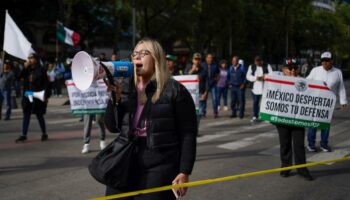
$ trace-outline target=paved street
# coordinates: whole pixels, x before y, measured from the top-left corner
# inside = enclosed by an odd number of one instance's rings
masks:
[[[62,106],[65,98],[52,98],[50,104],[46,118],[49,141],[45,142],[40,141],[41,132],[36,119],[33,115],[27,142],[23,144],[15,144],[14,141],[21,132],[22,114],[20,109],[14,109],[11,121],[0,121],[0,198],[8,200],[21,199],[45,200],[50,199],[85,199],[102,196],[104,192],[104,186],[95,181],[88,173],[87,167],[92,157],[99,151],[97,127],[94,127],[92,145],[94,152],[85,155],[81,154],[83,129],[83,123],[76,117],[71,114],[69,106]],[[198,140],[197,159],[191,180],[200,180],[275,168],[280,166],[278,136],[275,127],[265,122],[254,124],[250,123],[251,106],[250,95],[247,95],[247,116],[242,120],[229,118],[230,112],[221,112],[219,119],[214,119],[211,113],[201,122]],[[277,174],[271,174],[232,181],[191,188],[184,199],[195,200],[213,199],[224,200],[266,199],[271,200],[298,200],[302,199],[313,200],[343,200],[350,199],[350,162],[347,161],[309,168],[315,180],[311,182],[306,181],[295,174],[288,178],[282,178]],[[333,118],[330,137],[330,143],[334,151],[330,153],[307,153],[307,158],[309,162],[339,158],[350,155],[350,109],[341,110],[337,107]],[[108,142],[116,136],[108,133]],[[346,88],[350,88],[349,81]],[[207,107],[211,108],[210,102]]]

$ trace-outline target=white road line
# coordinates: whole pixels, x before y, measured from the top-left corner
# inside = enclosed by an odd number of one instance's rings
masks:
[[[340,158],[342,158],[350,154],[350,140],[346,140],[346,141],[340,143],[334,146],[333,147],[333,151],[331,152],[320,152],[315,154],[307,159],[308,162],[316,162],[326,160],[330,160]],[[329,165],[332,164],[334,163],[329,163]]]
[[[46,123],[49,125],[63,124],[74,123],[79,123],[79,118],[75,117],[77,118],[72,118],[56,120],[50,121],[48,119]]]
[[[264,139],[269,138],[276,137],[276,131],[274,130],[272,131],[264,132],[264,133],[256,135],[256,136],[244,138],[236,141],[223,144],[216,146],[219,148],[231,150],[236,150],[242,148],[244,148],[253,144],[255,144],[261,142],[263,138]]]

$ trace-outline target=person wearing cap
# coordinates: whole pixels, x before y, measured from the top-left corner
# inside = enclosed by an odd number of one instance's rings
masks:
[[[11,88],[15,79],[15,75],[11,68],[11,64],[9,60],[5,60],[5,63],[4,61],[2,72],[0,72],[0,120],[2,116],[2,106],[4,99],[5,101],[6,107],[6,111],[4,120],[10,120],[11,112]]]
[[[341,70],[336,68],[333,66],[332,55],[330,52],[325,52],[321,54],[321,66],[316,67],[312,69],[307,79],[323,81],[332,92],[339,95],[340,105],[341,103],[342,109],[346,107],[348,102],[347,100],[345,88],[343,80],[343,76]],[[317,129],[313,128],[309,128],[307,137],[308,141],[307,149],[311,152],[315,152],[317,151],[315,143]],[[325,152],[330,152],[331,150],[328,144],[329,133],[330,129],[322,129],[321,134],[320,149]]]
[[[237,103],[239,106],[239,117],[241,120],[244,116],[245,108],[245,95],[246,75],[246,70],[242,64],[239,64],[239,57],[237,56],[233,56],[232,59],[232,64],[229,69],[229,82],[231,93],[231,109],[232,113],[230,117],[230,118],[234,118],[237,117]]]
[[[170,73],[173,76],[180,75],[178,70],[176,66],[176,58],[177,60],[176,56],[172,56],[174,55],[167,54],[166,57],[166,63]]]
[[[41,137],[41,141],[45,141],[48,140],[48,136],[46,132],[46,126],[44,116],[46,111],[48,100],[51,94],[49,87],[49,82],[46,69],[41,65],[40,59],[37,54],[32,53],[28,56],[28,60],[25,64],[24,68],[21,73],[19,78],[23,80],[23,87],[22,106],[23,114],[22,133],[15,141],[16,143],[23,142],[27,140],[27,135],[30,122],[31,114],[36,114],[42,133]],[[44,101],[34,98],[31,102],[27,93],[30,92],[40,92],[45,90]]]
[[[192,75],[198,75],[199,77],[199,95],[200,99],[199,100],[199,104],[200,116],[202,117],[206,117],[206,101],[208,92],[207,89],[207,73],[206,69],[203,68],[200,63],[201,63],[201,54],[197,52],[193,54],[192,63],[192,65],[190,66],[187,74]]]
[[[272,69],[270,65],[264,62],[261,56],[256,56],[254,60],[254,64],[250,65],[247,72],[246,76],[247,80],[253,83],[252,93],[253,99],[253,118],[252,116],[251,122],[257,122],[259,117],[259,106],[260,100],[262,96],[264,81],[264,77],[268,74],[272,73]]]
[[[294,158],[295,165],[305,164],[306,162],[305,147],[304,143],[305,139],[305,128],[287,125],[279,124],[275,124],[278,132],[280,145],[280,151],[281,167],[287,167],[293,165],[293,156]],[[295,58],[287,58],[282,68],[282,72],[284,76],[289,76],[296,77],[299,72],[299,64]],[[297,174],[309,181],[314,180],[306,166],[305,168],[297,168]],[[286,170],[280,172],[281,177],[289,177],[291,170]]]

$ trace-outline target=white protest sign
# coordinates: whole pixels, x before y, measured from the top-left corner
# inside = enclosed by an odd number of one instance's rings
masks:
[[[260,119],[268,121],[277,124],[282,124],[299,127],[320,128],[320,129],[329,128],[336,102],[336,97],[334,93],[320,81],[309,80],[307,79],[295,77],[271,75],[273,76],[266,76],[260,109]]]
[[[77,88],[72,80],[68,80],[66,86],[67,84],[67,89],[68,91],[71,108],[73,114],[99,114],[104,113],[107,106],[107,103],[109,99],[109,94],[107,91],[107,87],[105,83],[101,80],[95,81],[87,90],[83,91],[82,91]]]
[[[182,75],[180,76],[173,76],[174,79],[178,81],[182,84],[184,85],[191,95],[193,100],[195,104],[197,115],[199,115],[199,79],[198,75]]]

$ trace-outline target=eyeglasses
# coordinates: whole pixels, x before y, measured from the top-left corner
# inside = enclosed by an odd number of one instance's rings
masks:
[[[141,50],[139,51],[134,51],[131,55],[132,58],[137,58],[135,57],[140,56],[141,58],[145,57],[145,56],[150,54],[150,51],[146,50]]]
[[[294,68],[295,71],[299,69],[299,67],[297,66],[288,66],[288,68],[291,72]]]

